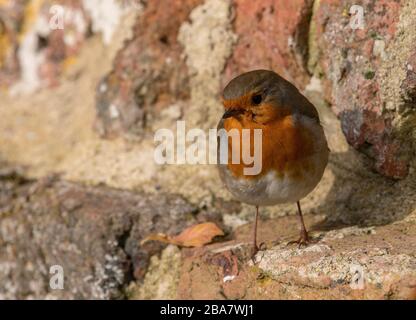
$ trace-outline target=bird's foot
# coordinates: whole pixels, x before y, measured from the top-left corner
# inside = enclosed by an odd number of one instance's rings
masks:
[[[313,243],[317,242],[311,239],[310,239],[308,234],[307,231],[302,231],[298,240],[291,241],[287,243],[287,246],[294,244],[297,244],[299,249],[303,246],[305,246],[305,247],[312,243]]]
[[[263,242],[259,244],[261,245],[254,244],[252,249],[251,258],[251,259],[254,264],[256,263],[255,258],[256,254],[260,251],[266,250],[266,244]]]

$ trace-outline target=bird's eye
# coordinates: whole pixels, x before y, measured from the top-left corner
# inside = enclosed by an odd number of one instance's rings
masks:
[[[257,95],[253,95],[252,98],[252,103],[255,105],[259,105],[262,101],[262,96],[259,94],[255,94]]]

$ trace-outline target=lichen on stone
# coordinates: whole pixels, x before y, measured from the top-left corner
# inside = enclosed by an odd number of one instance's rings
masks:
[[[127,294],[130,299],[175,299],[177,295],[177,288],[180,275],[181,257],[180,251],[175,245],[170,245],[165,249],[163,250],[160,256],[152,256],[148,270],[144,279],[143,283],[132,284],[127,291]]]

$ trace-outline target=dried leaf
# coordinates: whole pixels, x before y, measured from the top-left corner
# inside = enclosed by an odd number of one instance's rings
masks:
[[[142,245],[148,242],[149,241],[159,241],[165,243],[172,243],[171,240],[171,238],[169,236],[162,233],[157,233],[159,234],[151,234],[145,238],[140,242],[140,245]]]
[[[217,226],[214,223],[208,222],[206,223],[198,224],[187,228],[178,235],[173,237],[163,234],[154,234],[150,235],[141,241],[141,245],[149,241],[154,240],[186,247],[200,247],[206,244],[211,242],[214,237],[224,235],[223,231]]]
[[[212,241],[212,239],[216,236],[224,235],[223,231],[213,223],[208,222],[206,223],[198,224],[190,227],[186,229],[181,233],[177,236],[173,237],[172,241],[173,240],[178,244],[182,246],[189,247],[199,247]]]

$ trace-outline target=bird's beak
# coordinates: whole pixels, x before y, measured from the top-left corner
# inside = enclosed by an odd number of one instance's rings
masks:
[[[242,109],[237,108],[233,108],[231,109],[227,109],[223,115],[222,118],[224,119],[232,117],[236,117],[242,114],[245,111]]]

